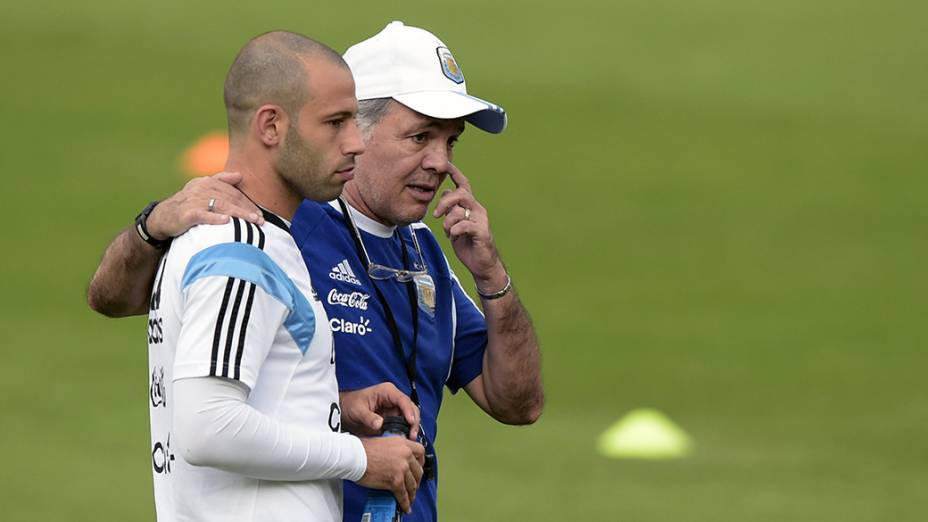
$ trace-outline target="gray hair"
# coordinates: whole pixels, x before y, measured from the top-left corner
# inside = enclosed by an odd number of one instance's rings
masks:
[[[371,131],[383,118],[388,111],[393,98],[377,98],[358,101],[357,122],[358,126],[365,138],[369,135]]]

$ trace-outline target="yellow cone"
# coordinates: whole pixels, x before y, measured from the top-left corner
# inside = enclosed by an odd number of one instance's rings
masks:
[[[685,457],[690,451],[692,444],[689,436],[679,427],[662,413],[653,409],[636,409],[625,415],[600,435],[596,446],[602,455],[613,458],[665,459]]]

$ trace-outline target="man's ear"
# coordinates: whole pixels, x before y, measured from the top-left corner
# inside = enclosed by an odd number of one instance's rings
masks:
[[[257,110],[253,121],[254,125],[253,129],[262,143],[268,147],[275,147],[283,142],[288,125],[287,115],[280,106],[272,105],[263,105]]]

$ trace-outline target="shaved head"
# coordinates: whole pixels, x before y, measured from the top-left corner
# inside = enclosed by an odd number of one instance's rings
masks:
[[[348,69],[347,65],[339,54],[324,44],[299,34],[282,31],[275,31],[256,36],[242,48],[229,70],[224,85],[224,98],[228,119],[230,139],[234,139],[246,131],[256,110],[264,104],[280,105],[292,119],[296,119],[300,109],[312,95],[307,88],[310,61],[320,57]]]

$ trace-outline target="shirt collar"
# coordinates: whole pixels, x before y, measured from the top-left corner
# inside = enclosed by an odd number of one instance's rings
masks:
[[[372,219],[351,206],[347,199],[345,202],[354,221],[359,229],[379,237],[385,238],[389,238],[393,237],[396,226],[387,226]],[[336,200],[328,202],[330,206],[340,213],[341,209]]]
[[[259,207],[266,222],[272,223],[282,229],[288,233],[290,233],[291,222],[264,208],[259,206]]]

